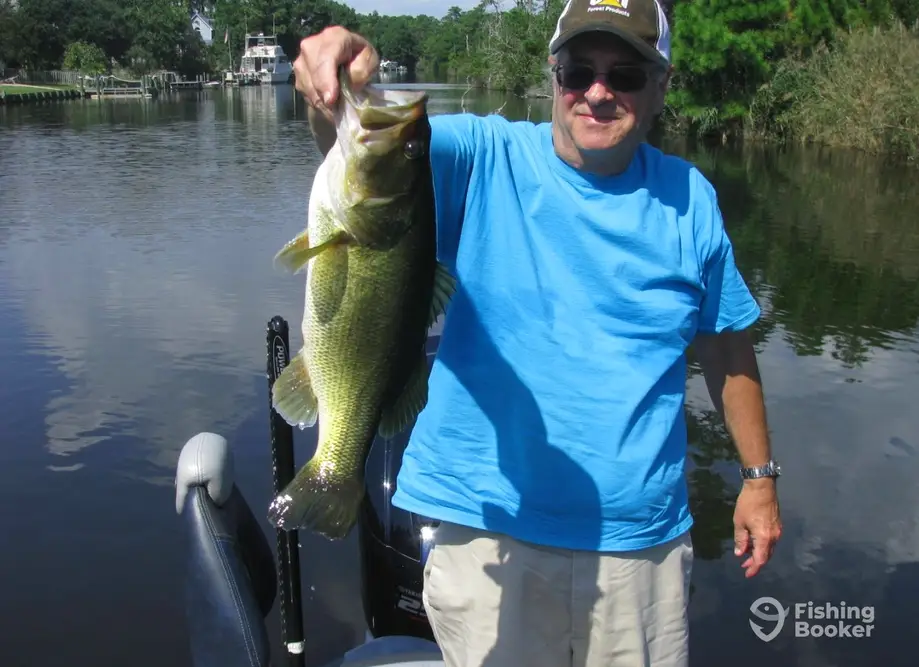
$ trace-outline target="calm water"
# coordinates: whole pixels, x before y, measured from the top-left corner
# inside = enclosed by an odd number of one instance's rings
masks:
[[[0,518],[0,648],[4,667],[62,664],[152,667],[189,665],[182,604],[183,551],[174,504],[173,467],[182,444],[202,429],[223,433],[235,448],[239,485],[257,512],[270,501],[271,482],[265,407],[264,327],[278,313],[293,322],[292,344],[298,347],[303,283],[273,269],[271,257],[303,224],[309,182],[318,162],[302,109],[289,86],[186,94],[150,102],[123,100],[0,109],[0,411],[0,483],[5,509]],[[713,417],[702,380],[694,370],[689,380],[694,467],[691,473],[697,558],[692,606],[693,665],[727,664],[741,653],[745,665],[913,665],[919,641],[910,623],[919,611],[919,335],[918,172],[843,153],[714,150],[676,145],[667,148],[693,158],[717,185],[740,265],[765,310],[757,335],[775,451],[785,470],[779,487],[786,533],[772,562],[761,575],[747,582],[731,550],[731,517],[737,485],[732,449]],[[326,660],[362,635],[355,541],[331,545],[304,534],[302,548],[310,664]],[[751,632],[749,607],[760,596],[773,596],[787,606],[806,601],[876,607],[873,636],[860,639],[794,638],[791,618],[778,638],[766,644]],[[463,89],[437,87],[431,92],[433,112],[459,110]],[[506,105],[505,115],[545,117],[545,102]],[[483,113],[501,107],[503,99],[469,95],[466,108]],[[305,436],[298,441],[300,461],[310,454]]]

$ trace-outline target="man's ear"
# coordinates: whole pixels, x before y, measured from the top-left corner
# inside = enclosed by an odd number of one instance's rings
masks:
[[[666,95],[668,91],[673,71],[673,66],[669,65],[665,70],[657,74],[655,78],[656,89],[655,94],[655,109],[658,114],[662,112],[665,104]]]
[[[661,76],[661,82],[662,90],[665,94],[669,88],[669,84],[671,80],[674,69],[673,65],[671,63],[665,71]]]
[[[552,89],[555,90],[556,86],[556,80],[554,75],[551,71],[553,67],[557,65],[558,59],[556,55],[550,54],[547,58],[547,64],[549,68],[550,72],[548,72],[549,76],[549,82]]]

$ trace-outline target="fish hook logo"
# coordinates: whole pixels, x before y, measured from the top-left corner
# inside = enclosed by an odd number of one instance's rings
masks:
[[[749,621],[751,628],[756,636],[764,642],[768,642],[775,638],[781,632],[791,607],[784,608],[778,600],[772,597],[765,596],[754,601],[750,608],[751,613],[760,620],[775,622],[776,626],[771,632],[767,633],[763,631],[763,627],[754,622],[752,619]],[[773,614],[766,611],[770,606],[776,610]]]

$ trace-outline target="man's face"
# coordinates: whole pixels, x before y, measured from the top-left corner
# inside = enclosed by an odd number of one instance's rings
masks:
[[[670,74],[646,60],[629,45],[613,35],[598,32],[584,34],[570,40],[550,63],[562,66],[562,76],[573,67],[587,65],[596,74],[586,88],[562,87],[554,77],[554,102],[553,117],[563,135],[579,151],[601,151],[620,146],[624,148],[641,142],[654,116],[661,112]],[[602,74],[624,65],[643,67],[649,74],[646,85],[642,89],[634,91],[615,90]]]

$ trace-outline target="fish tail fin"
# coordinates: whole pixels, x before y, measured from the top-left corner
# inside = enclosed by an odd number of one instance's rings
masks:
[[[343,476],[340,481],[334,478],[330,479],[322,472],[321,462],[314,459],[305,464],[296,476],[271,503],[268,516],[269,522],[277,528],[288,531],[306,529],[332,540],[338,540],[346,538],[356,523],[364,492],[363,478],[359,476]]]
[[[316,424],[318,417],[318,402],[312,385],[302,348],[291,360],[289,364],[276,379],[272,388],[272,405],[276,412],[291,425],[303,427],[312,426]]]

